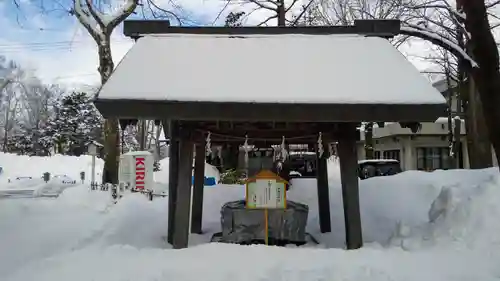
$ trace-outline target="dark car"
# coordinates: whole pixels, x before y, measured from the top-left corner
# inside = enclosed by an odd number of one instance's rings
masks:
[[[372,159],[368,160],[362,160],[358,161],[358,175],[361,180],[373,177],[394,175],[402,172],[401,166],[399,161],[394,159]]]
[[[290,169],[292,171],[291,178],[301,177],[308,178],[312,178],[316,177],[317,170],[316,163],[317,159],[316,153],[312,152],[308,152],[304,153],[296,153],[289,155]]]

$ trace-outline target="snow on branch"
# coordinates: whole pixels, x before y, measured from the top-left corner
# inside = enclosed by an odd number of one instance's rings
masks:
[[[124,20],[131,14],[133,13],[138,4],[138,0],[126,0],[125,4],[119,8],[113,13],[110,16],[106,17],[105,23],[112,29],[122,22]]]
[[[124,4],[114,12],[109,15],[104,14],[94,7],[92,0],[78,0],[74,0],[74,7],[73,12],[80,22],[97,42],[104,40],[105,37],[110,35],[114,28],[129,16],[136,8],[139,0],[126,0]],[[85,1],[85,3],[81,2]]]
[[[446,10],[457,20],[462,23],[466,21],[466,16],[464,12],[460,10],[456,9],[450,5],[447,1],[443,1],[443,4],[423,4],[414,6],[413,9],[442,9]]]
[[[92,0],[86,0],[86,4],[88,11],[90,14],[92,16],[99,26],[101,30],[104,30],[106,26],[106,25],[103,19],[104,17],[104,16],[101,12],[96,9],[94,9],[93,5]]]
[[[451,40],[433,31],[429,30],[423,29],[417,26],[401,26],[400,30],[401,34],[406,35],[418,37],[423,39],[428,40],[435,44],[440,46],[454,54],[456,56],[465,60],[474,68],[478,67],[478,64],[457,44]]]
[[[72,11],[79,21],[94,39],[94,40],[98,41],[100,39],[99,34],[102,32],[95,20],[93,16],[82,7],[82,3],[81,0],[74,0],[74,6],[73,11]]]

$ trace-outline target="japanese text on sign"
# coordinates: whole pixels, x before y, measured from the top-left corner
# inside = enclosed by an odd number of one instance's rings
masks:
[[[284,183],[277,182],[276,180],[264,179],[259,179],[254,182],[248,183],[247,207],[252,208],[286,208],[285,185]]]

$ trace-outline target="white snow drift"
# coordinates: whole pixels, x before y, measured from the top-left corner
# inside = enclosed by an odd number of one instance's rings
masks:
[[[374,178],[360,182],[360,191],[364,237],[366,245],[362,250],[344,251],[344,228],[341,193],[336,162],[330,160],[330,192],[333,232],[328,234],[319,234],[316,191],[313,180],[294,180],[289,199],[310,204],[308,231],[320,239],[321,245],[302,248],[285,248],[258,246],[243,246],[207,243],[212,233],[220,230],[219,214],[222,203],[243,198],[244,187],[235,185],[221,185],[205,188],[204,221],[204,235],[190,235],[191,248],[172,251],[164,241],[167,230],[168,198],[149,200],[139,194],[127,195],[115,205],[110,204],[109,194],[105,192],[90,192],[85,184],[67,189],[56,199],[21,199],[0,201],[0,272],[1,280],[17,281],[72,280],[186,280],[302,280],[371,280],[440,281],[455,280],[498,280],[500,256],[500,179],[497,169],[424,172],[406,172],[392,177]],[[63,165],[57,161],[77,161],[68,156],[43,160],[48,165]],[[168,181],[168,175],[163,174],[162,182]],[[163,170],[169,166],[162,162]]]

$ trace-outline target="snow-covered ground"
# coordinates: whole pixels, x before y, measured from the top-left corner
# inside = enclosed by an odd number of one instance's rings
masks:
[[[302,280],[371,280],[440,281],[455,280],[500,280],[500,178],[497,169],[424,172],[406,172],[395,176],[368,179],[360,182],[363,231],[366,244],[362,250],[344,251],[344,228],[341,194],[337,161],[329,161],[332,234],[319,234],[315,181],[308,179],[294,180],[288,198],[310,205],[308,231],[320,240],[321,244],[313,247],[285,248],[258,246],[244,246],[207,243],[214,232],[220,231],[220,206],[227,201],[241,199],[244,195],[244,187],[236,185],[220,185],[205,188],[204,216],[203,221],[204,235],[190,235],[191,248],[173,251],[164,240],[167,230],[168,198],[159,198],[149,201],[141,194],[128,194],[115,205],[111,204],[109,192],[89,191],[86,183],[65,188],[59,198],[0,199],[0,279],[13,281],[106,280],[180,280],[184,281],[215,280]],[[4,174],[0,176],[1,188],[6,189],[7,177],[31,176],[38,177],[45,171],[65,175],[77,180],[81,170],[90,171],[90,158],[57,156],[45,159],[29,158],[0,154],[0,164],[4,169]],[[161,162],[163,170],[154,175],[160,186],[165,186],[168,181],[168,159]],[[207,165],[206,175],[217,176],[213,167]]]

